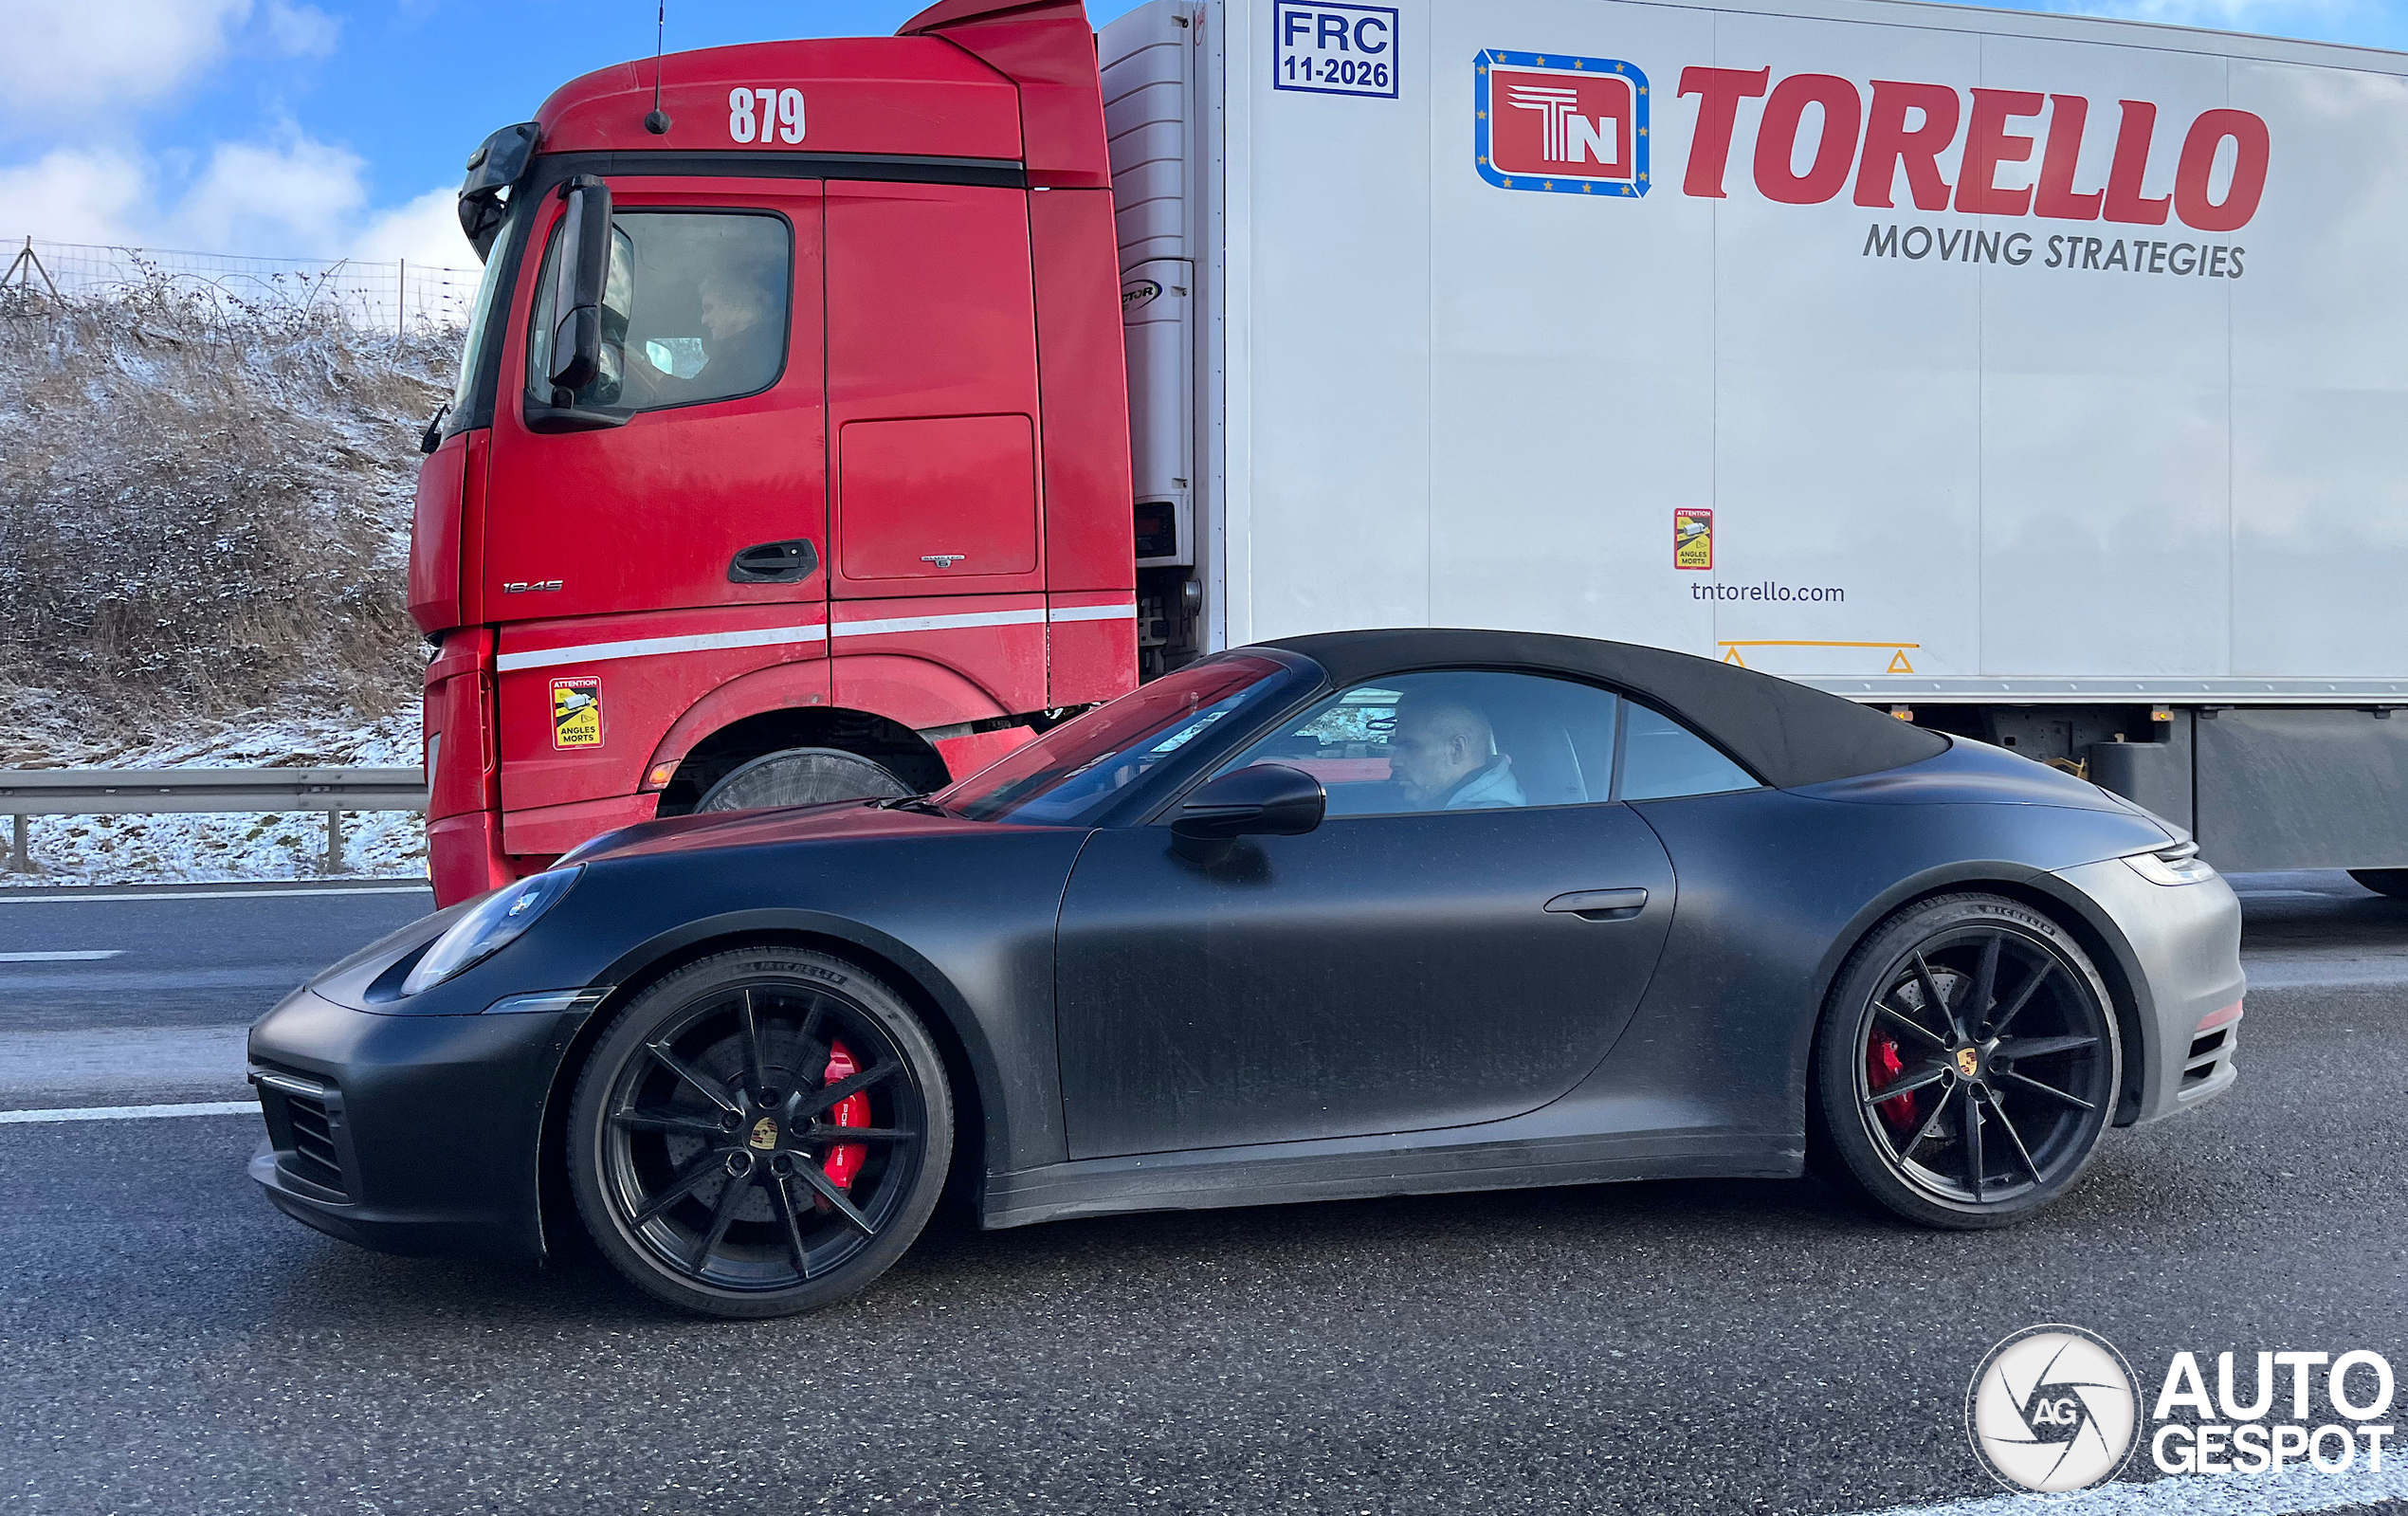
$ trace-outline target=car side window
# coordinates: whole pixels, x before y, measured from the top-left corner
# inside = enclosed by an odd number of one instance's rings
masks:
[[[1314,705],[1224,765],[1222,774],[1257,763],[1282,763],[1314,775],[1326,788],[1329,816],[1605,803],[1609,795],[1619,697],[1607,690],[1570,680],[1487,670],[1401,674],[1346,689]]]
[[[793,283],[791,228],[783,218],[766,213],[629,210],[614,215],[603,305],[601,371],[574,399],[578,408],[638,412],[744,396],[766,390],[784,367]],[[546,320],[560,269],[561,227],[556,225],[546,252],[528,337],[528,397],[539,405],[556,403],[550,386],[552,332]]]
[[[1760,787],[1759,782],[1706,741],[1672,719],[1645,705],[1625,702],[1619,799],[1641,800],[1725,793]]]

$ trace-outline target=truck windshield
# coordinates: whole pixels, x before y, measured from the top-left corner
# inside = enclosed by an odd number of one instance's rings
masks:
[[[965,817],[1033,825],[1078,824],[1100,813],[1119,794],[1184,749],[1208,728],[1281,698],[1296,675],[1288,666],[1265,657],[1226,653],[1173,673],[1064,724],[935,796],[936,804]]]
[[[494,307],[502,298],[502,270],[507,260],[499,254],[510,235],[509,214],[506,210],[494,243],[495,253],[486,259],[465,338],[455,391],[450,403],[453,416],[465,414],[488,333],[498,336],[502,327],[494,320]]]

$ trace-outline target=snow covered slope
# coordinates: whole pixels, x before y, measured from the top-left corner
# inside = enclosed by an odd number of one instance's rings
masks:
[[[408,765],[419,761],[417,686],[425,650],[402,601],[417,430],[448,390],[454,333],[366,333],[301,303],[246,304],[155,282],[112,298],[62,303],[0,295],[0,767]],[[32,835],[43,882],[292,877],[315,872],[324,838],[321,815],[37,818]],[[414,874],[424,868],[416,816],[356,816],[347,845],[355,871]]]

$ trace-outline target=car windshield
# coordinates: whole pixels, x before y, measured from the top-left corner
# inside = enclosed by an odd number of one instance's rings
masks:
[[[1259,656],[1229,654],[1203,661],[1114,700],[1051,731],[933,797],[943,809],[970,818],[1036,825],[1077,824],[1218,722],[1268,698],[1284,683],[1288,666]]]

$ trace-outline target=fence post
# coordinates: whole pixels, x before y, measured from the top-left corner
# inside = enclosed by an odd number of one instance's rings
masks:
[[[29,818],[22,813],[13,817],[13,834],[9,866],[9,871],[24,873],[38,872],[29,853]]]
[[[396,329],[397,335],[406,335],[407,302],[407,262],[405,257],[398,262],[396,307],[397,311]]]
[[[329,874],[340,873],[343,868],[343,855],[342,813],[338,810],[330,810],[326,813],[327,822],[327,840],[325,852],[321,867],[321,873]]]

